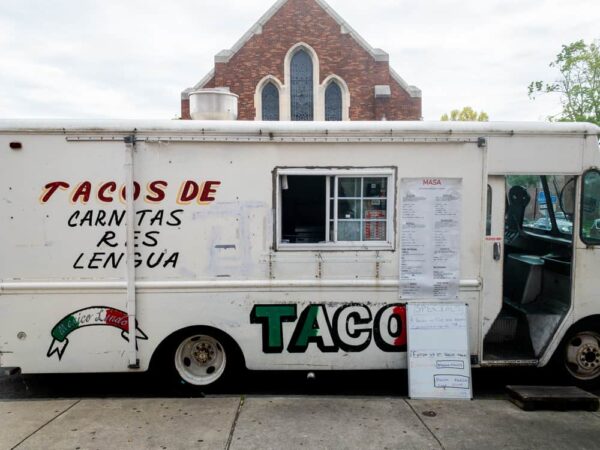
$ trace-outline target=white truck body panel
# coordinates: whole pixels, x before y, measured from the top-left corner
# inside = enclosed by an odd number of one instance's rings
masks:
[[[481,356],[484,331],[482,311],[498,312],[500,306],[486,305],[484,259],[491,255],[484,247],[487,175],[526,174],[580,174],[592,166],[600,166],[596,126],[577,124],[338,123],[148,122],[0,121],[0,366],[19,366],[24,373],[94,372],[127,371],[129,363],[126,324],[127,301],[126,226],[118,219],[127,209],[117,193],[126,182],[125,136],[135,135],[134,179],[140,186],[140,197],[135,201],[138,262],[135,272],[137,337],[139,370],[147,369],[156,347],[175,331],[200,324],[224,331],[240,346],[249,369],[387,369],[407,367],[404,351],[382,351],[375,340],[377,312],[404,302],[399,297],[399,185],[403,178],[427,177],[463,179],[460,299],[469,305],[471,354]],[[383,169],[392,172],[394,199],[390,247],[279,248],[276,241],[278,197],[276,171],[284,168],[359,169],[374,172]],[[363,351],[323,351],[311,343],[304,352],[264,352],[264,326],[250,320],[255,305],[296,305],[298,315],[310,304],[324,304],[333,332],[345,333],[345,325],[334,321],[337,311],[349,304],[365,305],[369,313],[370,344]],[[562,329],[583,317],[599,313],[597,270],[599,256],[577,239],[575,300]],[[284,347],[288,345],[298,320],[282,323]],[[540,363],[545,363],[562,336],[557,335]],[[181,197],[195,189],[199,190],[187,204]],[[22,149],[10,150],[10,142],[21,142]]]

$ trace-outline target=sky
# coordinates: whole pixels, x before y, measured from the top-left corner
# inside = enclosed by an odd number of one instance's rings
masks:
[[[232,46],[276,0],[0,0],[0,118],[110,118],[171,119],[180,115],[180,91],[197,83],[213,66],[215,53]],[[327,0],[329,4],[372,46],[389,52],[391,66],[410,84],[419,87],[423,94],[423,115],[425,120],[438,120],[443,113],[465,106],[486,111],[492,120],[542,120],[560,112],[560,102],[556,96],[544,96],[533,101],[528,98],[527,87],[532,80],[554,80],[559,74],[548,66],[563,45],[581,39],[587,42],[600,38],[600,0]]]

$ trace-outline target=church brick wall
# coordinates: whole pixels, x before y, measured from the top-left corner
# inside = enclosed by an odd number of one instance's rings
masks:
[[[274,75],[284,84],[284,59],[290,48],[301,41],[310,45],[318,55],[320,67],[320,83],[331,74],[337,75],[345,81],[350,92],[350,120],[381,120],[384,114],[387,120],[421,120],[421,98],[411,97],[391,76],[388,61],[377,61],[348,34],[343,34],[338,23],[313,0],[289,0],[263,27],[261,34],[256,34],[226,63],[215,63],[215,76],[205,87],[229,87],[231,91],[239,96],[239,120],[254,120],[256,115],[254,104],[254,96],[257,84],[267,75]],[[391,99],[375,99],[374,85],[391,85]],[[189,118],[189,100],[182,100],[182,118]]]

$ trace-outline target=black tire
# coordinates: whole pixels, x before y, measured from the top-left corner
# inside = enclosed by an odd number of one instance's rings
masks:
[[[201,394],[207,392],[217,392],[230,385],[243,366],[243,359],[238,346],[229,336],[215,329],[200,327],[195,327],[182,330],[169,337],[160,347],[153,359],[152,370],[178,391],[184,394]]]
[[[554,356],[554,365],[558,368],[562,375],[564,380],[572,384],[587,390],[594,389],[600,387],[600,324],[595,321],[585,321],[572,328],[562,341]]]

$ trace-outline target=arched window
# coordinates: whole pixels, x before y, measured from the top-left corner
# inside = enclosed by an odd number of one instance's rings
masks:
[[[292,58],[290,70],[291,78],[291,120],[296,121],[313,121],[313,63],[311,58],[305,50],[298,50]]]
[[[342,92],[340,86],[335,82],[331,82],[327,88],[325,92],[325,121],[342,121]]]
[[[267,121],[278,121],[280,116],[279,113],[279,91],[275,85],[271,81],[263,87],[261,95],[262,95],[262,120]]]

